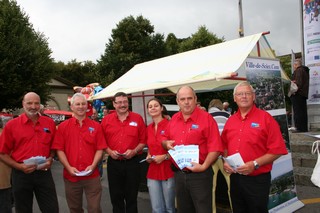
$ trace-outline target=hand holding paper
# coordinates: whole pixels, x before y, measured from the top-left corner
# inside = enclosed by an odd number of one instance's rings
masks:
[[[235,172],[236,170],[239,166],[245,165],[244,164],[244,162],[240,154],[241,153],[236,153],[234,154],[229,156],[225,158],[225,157],[223,158],[225,162],[226,161]]]

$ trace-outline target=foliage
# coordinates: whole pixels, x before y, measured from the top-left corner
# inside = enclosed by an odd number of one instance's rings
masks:
[[[80,62],[78,62],[74,59],[69,62],[65,65],[63,62],[59,62],[55,63],[55,67],[58,76],[63,78],[69,81],[74,83],[74,85],[81,86],[85,86],[91,83],[97,82],[100,83],[99,81],[100,79],[98,74],[96,71],[96,64],[90,61]]]
[[[11,109],[21,107],[21,98],[26,92],[33,91],[39,94],[43,102],[46,102],[50,93],[50,87],[48,83],[51,79],[53,75],[53,66],[51,55],[50,57],[51,51],[48,46],[47,40],[43,34],[34,30],[32,25],[29,22],[29,18],[20,8],[15,1],[1,0],[0,3],[0,84],[1,95],[0,102],[0,109],[6,108]]]
[[[224,38],[219,38],[214,34],[208,31],[208,29],[204,26],[200,26],[195,34],[192,34],[191,38],[185,40],[181,42],[179,50],[179,52],[183,52],[207,46],[212,45],[219,43],[224,42]]]
[[[143,62],[162,57],[164,56],[166,52],[163,35],[159,34],[154,34],[154,28],[149,21],[141,16],[134,18],[133,15],[125,18],[117,24],[117,28],[113,29],[111,37],[106,45],[105,53],[101,57],[99,61],[98,59],[97,69],[101,78],[101,83],[107,85],[117,79],[129,70],[135,65]]]

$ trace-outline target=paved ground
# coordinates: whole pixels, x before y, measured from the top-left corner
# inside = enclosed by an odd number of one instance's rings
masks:
[[[69,213],[69,212],[65,197],[64,184],[62,174],[63,167],[60,163],[59,161],[54,161],[54,163],[52,167],[52,171],[53,177],[55,181],[58,198],[60,213]],[[101,204],[102,212],[106,212],[110,213],[112,212],[112,208],[110,200],[110,195],[109,195],[107,178],[106,173],[106,169],[104,169],[104,172],[102,182],[103,189],[102,198]],[[139,213],[151,213],[151,207],[148,193],[146,192],[139,192],[138,197],[138,209]],[[37,203],[35,199],[33,204],[34,208],[34,213],[39,213],[42,211],[40,211]],[[84,209],[87,213],[85,198],[84,201]]]
[[[320,213],[320,188],[316,187],[297,186],[298,199],[306,205],[294,213]],[[62,177],[62,165],[57,161],[55,161],[52,167],[52,171],[56,186],[58,197],[60,213],[69,213],[65,198],[63,178]],[[108,184],[105,170],[104,168],[104,173],[102,181],[103,191],[101,206],[103,212],[112,212],[112,210],[108,188]],[[151,213],[151,207],[148,192],[139,192],[138,199],[138,207],[139,213]],[[40,213],[38,206],[36,201],[34,201],[34,213]],[[84,204],[85,213],[86,211],[86,204]]]

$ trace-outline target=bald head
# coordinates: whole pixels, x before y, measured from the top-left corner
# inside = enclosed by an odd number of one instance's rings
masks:
[[[40,111],[40,96],[34,92],[28,92],[24,97],[22,102],[23,108],[26,114],[29,118],[33,118],[38,117],[38,115]]]

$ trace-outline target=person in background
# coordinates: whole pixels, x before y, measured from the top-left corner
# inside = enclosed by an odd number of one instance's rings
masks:
[[[137,198],[140,181],[140,154],[146,143],[146,126],[142,118],[139,114],[129,111],[129,102],[127,94],[119,92],[114,95],[113,104],[116,112],[110,114],[103,118],[101,125],[107,142],[107,149],[105,150],[109,156],[107,162],[107,170],[109,186],[109,190],[114,213],[138,213]]]
[[[153,213],[175,213],[175,193],[174,174],[170,167],[171,165],[170,156],[167,151],[162,147],[161,140],[169,121],[164,117],[163,112],[163,105],[160,100],[156,98],[153,98],[148,101],[147,106],[148,113],[152,118],[152,123],[148,125],[147,130],[147,143],[148,149],[147,162],[150,163],[147,174],[147,182],[151,203]]]
[[[0,160],[0,212],[5,213],[11,213],[12,211],[12,197],[11,178],[11,170],[13,169],[6,164]],[[0,118],[0,136],[3,128],[3,123],[1,117]]]
[[[223,107],[222,111],[225,111],[231,114],[232,112],[232,110],[229,106],[229,102],[223,102]]]
[[[308,130],[308,121],[307,106],[307,102],[309,90],[309,68],[305,66],[302,65],[302,63],[301,59],[296,59],[294,63],[294,72],[292,77],[292,81],[298,86],[298,91],[290,96],[293,108],[293,114],[295,129],[292,131],[299,132],[307,132]]]
[[[70,212],[75,213],[83,212],[82,204],[83,202],[83,192],[85,193],[87,201],[87,208],[89,213],[99,213],[102,211],[100,205],[102,192],[102,188],[99,176],[99,172],[97,166],[102,157],[103,149],[106,149],[106,143],[99,123],[88,118],[86,114],[87,108],[87,101],[84,95],[80,93],[75,93],[71,99],[71,109],[74,115],[73,117],[61,123],[58,127],[52,148],[56,150],[60,161],[64,167],[63,175],[64,179],[66,198]]]
[[[162,144],[165,149],[174,149],[175,145],[199,145],[199,163],[192,162],[192,165],[182,170],[172,165],[174,172],[177,206],[177,212],[188,213],[198,212],[205,213],[212,213],[212,203],[213,175],[212,165],[217,159],[223,149],[218,128],[216,123],[211,115],[198,107],[197,106],[197,97],[193,89],[188,86],[183,86],[177,91],[176,100],[180,108],[180,112],[174,114],[167,127],[163,136],[163,140]]]
[[[279,157],[288,153],[278,124],[274,118],[268,113],[256,107],[254,103],[255,99],[255,92],[252,86],[247,82],[240,82],[234,89],[233,93],[235,102],[238,106],[238,111],[228,119],[224,127],[221,138],[225,148],[225,157],[239,153],[245,164],[239,167],[235,171],[225,160],[224,165],[225,172],[230,173],[230,190],[233,213],[267,213],[270,187],[271,181],[271,171],[273,162]]]
[[[39,95],[33,92],[29,92],[23,97],[22,104],[24,113],[18,117],[8,122],[5,126],[0,137],[0,160],[1,160],[12,168],[12,187],[15,204],[15,212],[32,212],[33,202],[33,195],[35,194],[39,207],[42,212],[55,213],[59,211],[58,201],[54,181],[50,170],[53,160],[54,152],[51,148],[52,143],[56,129],[54,121],[50,118],[45,116],[41,116],[40,111],[40,99]],[[37,165],[34,164],[30,165],[25,164],[24,160],[28,159],[35,156],[42,156],[47,159],[41,168],[37,169]]]
[[[100,180],[102,180],[103,176],[103,155],[97,166],[99,171],[100,176]],[[92,115],[89,117],[93,120],[99,122],[98,114],[96,109],[93,106],[92,111]]]
[[[217,123],[220,135],[221,135],[222,132],[226,122],[230,116],[229,112],[223,111],[223,105],[220,99],[212,99],[209,104],[208,108],[208,112],[212,115],[216,122]],[[230,193],[230,174],[226,173],[224,170],[223,166],[223,162],[221,158],[218,158],[212,167],[214,172],[213,181],[213,213],[216,213],[216,187],[218,176],[219,169],[220,171],[224,177],[225,178],[228,189],[228,193],[230,206],[232,210],[232,207]]]
[[[93,107],[92,110],[92,114],[90,118],[95,121],[99,122],[97,110]]]

